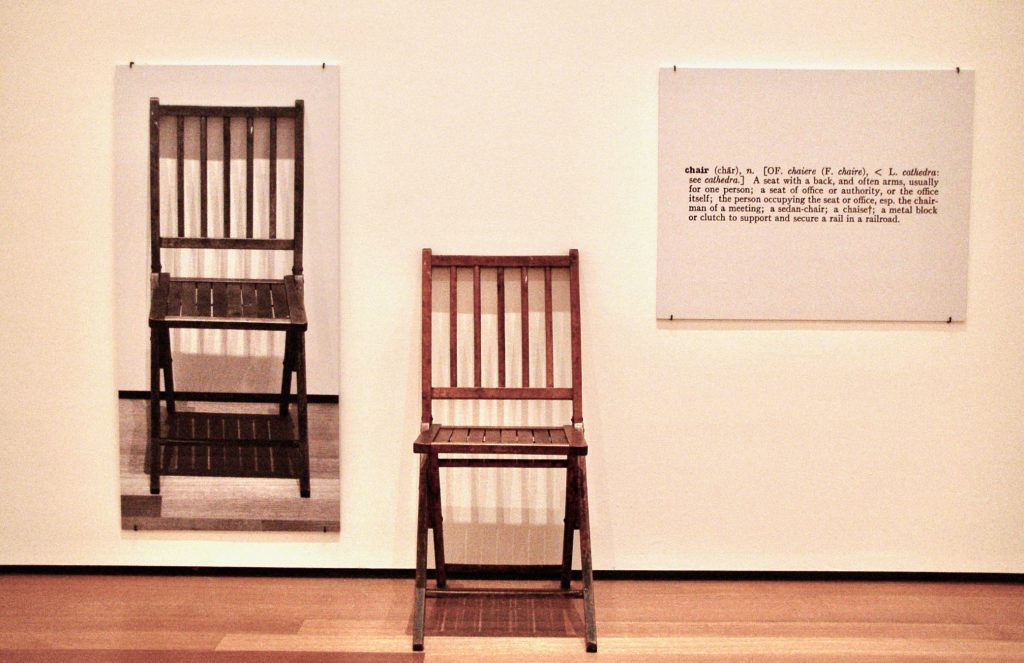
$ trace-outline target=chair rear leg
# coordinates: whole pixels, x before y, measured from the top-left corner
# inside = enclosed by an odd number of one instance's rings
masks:
[[[156,495],[160,492],[160,397],[159,389],[161,345],[159,341],[160,335],[157,330],[151,328],[150,351],[150,379],[149,430],[150,493]]]
[[[597,652],[596,621],[594,598],[590,532],[589,521],[589,509],[585,457],[580,455],[575,461],[578,467],[578,491],[580,546],[583,586],[584,618],[586,630],[586,651],[591,652]]]
[[[424,647],[424,627],[425,617],[427,562],[427,533],[429,517],[428,497],[429,464],[428,455],[424,454],[420,456],[416,550],[416,571],[414,604],[415,608],[413,641],[412,645],[413,651],[422,651]]]
[[[446,586],[446,567],[444,551],[443,522],[441,503],[438,457],[434,454],[429,454],[429,499],[430,525],[433,531],[436,581],[437,587],[442,588]]]
[[[572,559],[575,530],[579,528],[578,519],[578,494],[576,464],[571,456],[567,461],[565,511],[563,541],[563,551],[561,571],[561,589],[567,589],[571,586]]]
[[[298,424],[300,455],[301,459],[300,478],[300,497],[309,498],[311,493],[310,482],[308,430],[308,412],[306,388],[306,369],[304,339],[304,334],[296,333],[295,340],[297,396]]]

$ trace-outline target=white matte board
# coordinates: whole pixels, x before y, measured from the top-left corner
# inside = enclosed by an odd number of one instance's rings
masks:
[[[659,75],[659,193],[657,283],[657,318],[682,319],[859,320],[964,320],[966,313],[973,99],[973,71],[730,70],[666,68]]]

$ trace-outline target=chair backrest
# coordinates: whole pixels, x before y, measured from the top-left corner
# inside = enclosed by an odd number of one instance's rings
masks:
[[[572,400],[572,423],[582,424],[582,386],[578,251],[573,249],[566,255],[544,256],[490,256],[436,255],[424,248],[422,260],[422,424],[432,423],[432,399]],[[556,269],[568,272],[570,330],[571,387],[554,387],[553,317],[552,274]],[[446,386],[434,386],[432,376],[432,292],[434,272],[446,272],[450,290],[449,333],[449,380]],[[458,385],[457,284],[459,270],[471,270],[473,285],[473,385]],[[482,297],[481,274],[485,270],[494,270],[496,287],[497,357],[497,385],[482,385]],[[530,374],[529,295],[529,270],[542,270],[544,281],[544,309],[545,367],[543,380]],[[507,339],[505,327],[506,313],[505,283],[507,278],[518,280],[521,302],[521,333],[518,339]],[[521,387],[509,387],[506,372],[506,346],[510,342],[519,342],[521,355]]]
[[[294,106],[270,107],[162,105],[157,98],[150,98],[150,176],[151,270],[161,272],[160,249],[244,249],[293,251],[292,273],[302,274],[303,180],[303,143],[304,101],[297,100]],[[292,238],[279,238],[277,211],[278,122],[281,118],[294,123],[293,229]],[[173,233],[164,236],[161,231],[160,174],[160,126],[162,121],[174,122],[176,141],[175,160],[176,172],[176,221],[169,224]],[[265,184],[268,190],[266,237],[254,237],[254,144],[258,118],[267,118],[269,175]],[[230,162],[231,148],[231,127],[236,122],[244,122],[246,130],[245,228],[232,231],[231,214],[232,187]],[[219,120],[222,128],[222,219],[221,230],[214,229],[209,221],[208,180],[208,121],[210,117]],[[199,203],[198,235],[187,233],[185,218],[186,199],[185,154],[186,121],[189,117],[194,119],[189,125],[192,131],[198,123],[199,161],[199,190],[189,192]],[[235,191],[243,186],[235,183]]]

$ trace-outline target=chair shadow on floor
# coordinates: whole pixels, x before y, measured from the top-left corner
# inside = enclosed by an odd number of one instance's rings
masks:
[[[428,612],[425,622],[425,633],[429,636],[472,637],[554,637],[583,638],[586,631],[581,609],[573,599],[562,597],[521,598],[512,596],[469,596],[436,602]],[[552,582],[538,582],[538,588],[558,588],[557,580]],[[411,610],[406,632],[412,635],[414,614]],[[453,589],[459,587],[462,583],[452,582]]]
[[[499,508],[499,522],[477,522],[481,514],[475,511],[467,522],[448,515],[445,521],[446,546],[451,556],[448,566],[448,588],[454,590],[486,587],[505,587],[526,590],[556,590],[559,586],[558,571],[563,535],[562,514],[554,510],[513,509]],[[580,601],[562,596],[468,595],[434,602],[427,612],[424,625],[426,636],[467,637],[550,637],[583,638],[587,633]],[[460,569],[462,560],[494,565],[495,571],[476,569]],[[518,580],[512,581],[498,569],[515,568]],[[406,631],[411,635],[414,624],[414,611],[410,611]],[[547,567],[525,568],[527,564],[541,564]],[[578,583],[580,573],[573,573],[573,581]],[[528,522],[515,522],[517,515]],[[433,583],[433,568],[427,572]],[[514,560],[509,557],[509,550],[515,554]],[[578,567],[578,548],[575,556]]]

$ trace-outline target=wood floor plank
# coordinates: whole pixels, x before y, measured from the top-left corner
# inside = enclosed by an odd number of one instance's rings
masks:
[[[24,651],[6,652],[2,660],[23,663],[51,663],[55,660],[72,663],[108,663],[115,661],[122,663],[326,663],[367,663],[411,660],[423,661],[423,654],[383,654],[324,652],[293,652],[271,651],[263,652],[136,650],[100,649],[96,650],[62,650],[56,658],[53,652]]]
[[[761,655],[790,655],[799,657],[844,656],[868,656],[898,658],[914,656],[938,657],[947,656],[1006,661],[1024,657],[1024,643],[999,641],[917,638],[770,637],[619,637],[599,636],[600,653],[638,657],[653,655],[698,656],[739,656],[752,660]],[[292,635],[230,634],[218,645],[218,651],[331,651],[383,653],[405,649],[409,644],[408,636]],[[517,652],[522,657],[582,654],[579,639],[562,637],[463,637],[427,636],[427,659],[452,655],[486,656],[495,652]]]

